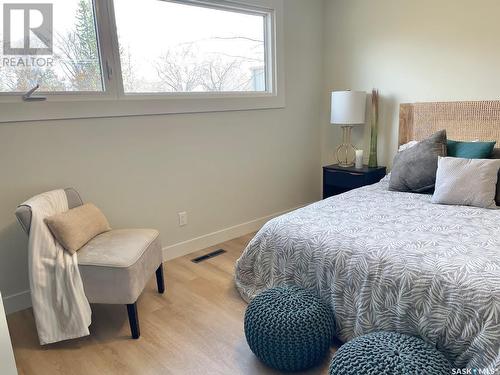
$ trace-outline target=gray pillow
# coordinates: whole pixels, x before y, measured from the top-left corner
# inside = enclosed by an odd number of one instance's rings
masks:
[[[397,153],[394,159],[389,186],[390,190],[406,192],[424,193],[429,192],[433,189],[435,184],[438,159],[441,156],[446,156],[447,144],[446,130],[441,130],[430,137],[422,141],[410,148]]]
[[[500,206],[500,172],[499,170],[498,177],[497,187],[496,194],[496,198],[495,198],[497,207],[498,206]],[[500,159],[500,148],[496,148],[495,150],[494,148],[491,158],[494,159]]]
[[[500,167],[500,160],[478,159],[468,159],[449,157],[439,158],[438,167],[436,179],[435,191],[431,201],[432,203],[470,206],[485,208],[496,208],[495,198],[498,175]]]

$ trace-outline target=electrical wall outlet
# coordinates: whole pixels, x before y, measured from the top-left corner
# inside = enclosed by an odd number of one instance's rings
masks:
[[[186,226],[188,223],[188,219],[187,212],[179,212],[178,214],[179,222],[179,226]]]

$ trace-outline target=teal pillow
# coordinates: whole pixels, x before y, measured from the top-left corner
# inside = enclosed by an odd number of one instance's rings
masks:
[[[494,148],[496,142],[467,142],[448,140],[447,143],[447,155],[451,157],[465,158],[470,159],[485,159],[490,158]]]

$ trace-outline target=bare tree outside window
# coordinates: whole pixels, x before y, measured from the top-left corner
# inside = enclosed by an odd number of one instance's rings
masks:
[[[123,86],[125,94],[142,93],[240,92],[253,92],[266,91],[265,17],[261,15],[153,0],[141,0],[141,6],[130,0],[114,0]],[[44,64],[34,65],[27,62],[35,56],[0,56],[1,61],[15,61],[0,67],[0,92],[25,92],[39,83],[43,92],[103,92],[104,88],[94,10],[93,0],[52,0],[54,12],[53,55],[43,57]]]
[[[201,78],[203,74],[202,69],[197,60],[197,55],[192,44],[191,44],[167,51],[155,61],[153,65],[158,77],[157,88],[155,91],[176,92],[190,92],[195,91],[197,87],[201,84]],[[129,88],[132,90],[135,88]]]
[[[69,85],[73,88],[80,91],[98,91],[102,90],[102,83],[100,62],[97,44],[97,39],[92,4],[86,0],[79,0],[75,17],[75,28],[64,35],[59,35],[57,40],[58,60]]]
[[[266,91],[265,69],[264,16],[212,9],[183,4],[145,0],[139,9],[126,0],[115,0],[115,11],[119,38],[121,62],[125,93],[144,93],[237,92]],[[133,27],[134,19],[131,14],[135,14],[135,19],[148,15],[155,15],[161,22],[150,21],[139,29]],[[151,35],[159,37],[152,40]],[[136,77],[131,80],[130,73]]]

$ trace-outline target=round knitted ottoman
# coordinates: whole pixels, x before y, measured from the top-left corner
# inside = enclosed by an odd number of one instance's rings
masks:
[[[413,336],[390,332],[375,332],[352,340],[341,346],[335,354],[331,363],[329,373],[331,375],[360,375],[367,374],[390,375],[415,374],[451,375],[451,366],[445,356],[432,346],[421,339]]]
[[[251,349],[258,358],[268,366],[281,371],[300,371],[317,365],[324,357],[328,351],[334,336],[334,319],[332,309],[312,292],[293,286],[274,287],[263,292],[254,299],[247,308],[244,321],[246,339]]]

